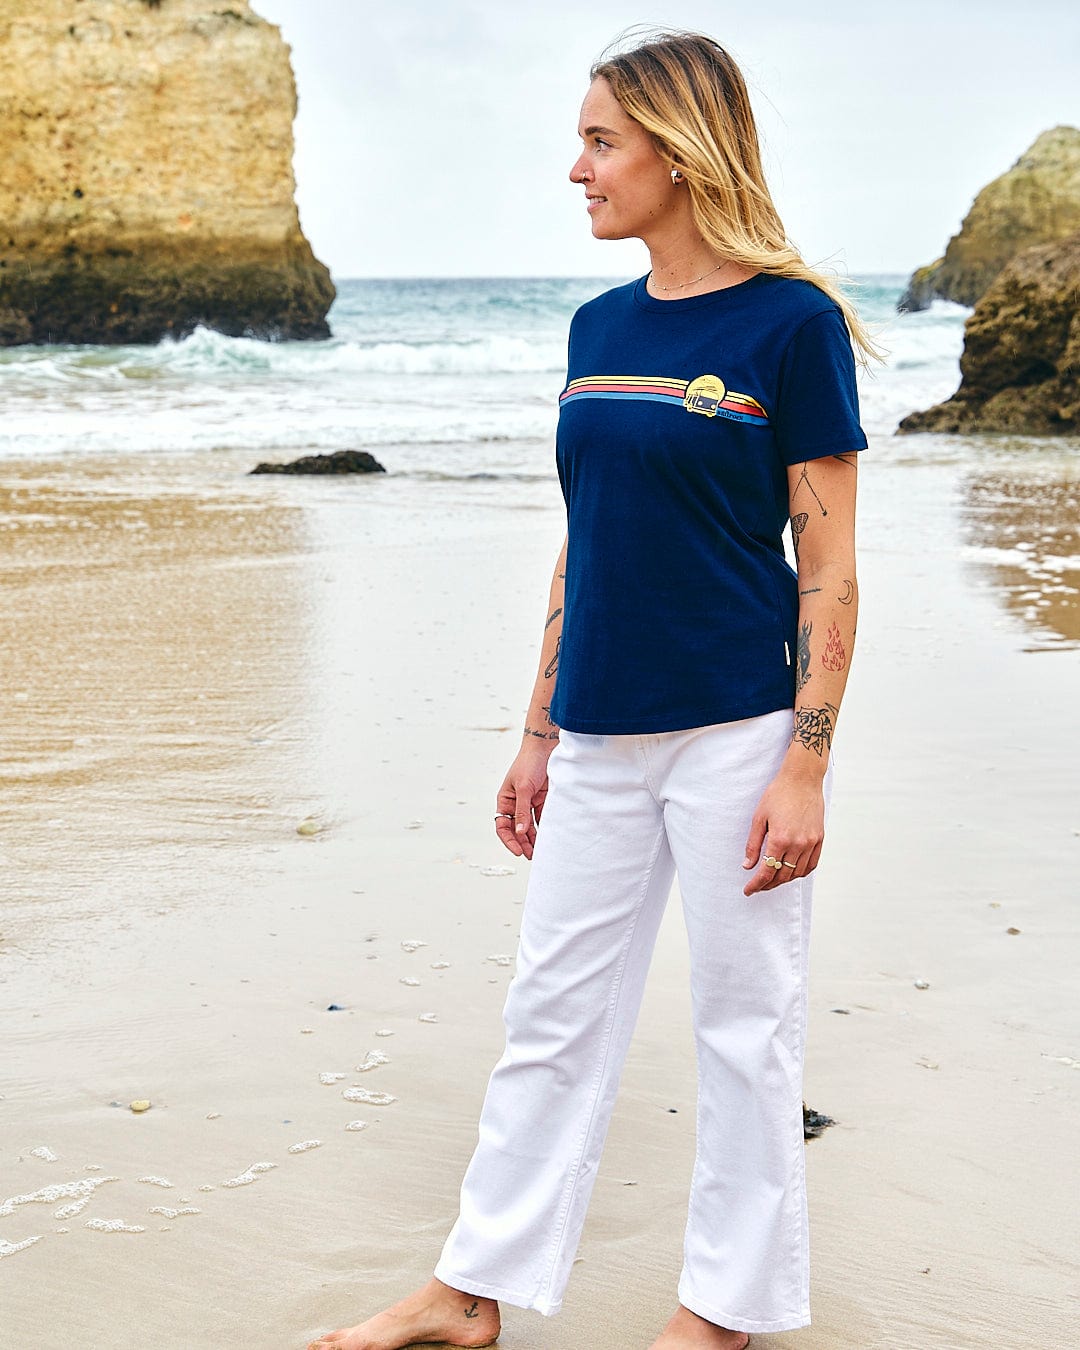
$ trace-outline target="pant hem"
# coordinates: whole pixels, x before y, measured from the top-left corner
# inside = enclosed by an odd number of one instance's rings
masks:
[[[439,1262],[433,1272],[434,1276],[445,1284],[464,1292],[490,1298],[522,1308],[537,1311],[546,1316],[554,1316],[561,1310],[562,1300],[554,1301],[531,1295],[527,1295],[471,1278],[466,1275],[454,1272]]]
[[[811,1320],[808,1306],[787,1317],[767,1321],[748,1319],[730,1311],[726,1311],[698,1298],[681,1283],[678,1293],[680,1303],[694,1313],[717,1325],[729,1330],[758,1334],[795,1330],[809,1325]]]

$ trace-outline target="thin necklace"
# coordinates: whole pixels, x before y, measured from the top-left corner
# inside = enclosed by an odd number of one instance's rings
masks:
[[[650,270],[649,278],[657,289],[661,291],[669,291],[677,289],[683,289],[691,285],[696,284],[717,272],[730,263],[732,259],[725,259],[722,263],[698,277],[690,281],[677,285],[667,286],[663,286],[656,282],[654,273]]]

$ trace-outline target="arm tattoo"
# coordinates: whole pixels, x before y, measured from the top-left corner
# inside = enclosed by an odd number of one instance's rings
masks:
[[[798,563],[799,555],[799,540],[808,520],[808,513],[799,513],[791,517],[792,538],[796,561]]]
[[[828,516],[828,512],[812,484],[807,473],[807,464],[803,463],[800,476],[791,495],[792,499],[796,496],[803,485],[805,484],[813,496],[819,507],[822,517]]]
[[[800,743],[820,755],[831,746],[837,710],[834,706],[827,703],[823,708],[813,709],[802,707],[796,710],[792,740]]]
[[[543,705],[543,709],[548,725],[553,727],[556,725],[553,720],[550,714],[550,704],[548,705]]]
[[[822,589],[821,587],[815,587],[802,590],[799,591],[799,596],[801,597],[816,593],[820,593]]]
[[[857,468],[857,452],[844,452],[844,453],[833,455],[832,458],[852,468]]]
[[[846,663],[846,655],[838,626],[834,623],[829,625],[827,645],[821,659],[823,667],[827,670],[837,672],[843,670]]]
[[[560,614],[561,615],[563,611],[562,607],[557,607],[550,616],[545,625],[545,632]]]
[[[557,672],[561,645],[561,633],[556,642],[556,646],[554,654],[551,660],[545,668],[544,674],[545,678],[551,678]]]
[[[854,598],[854,586],[851,580],[845,579],[844,584],[845,589],[844,594],[838,597],[839,602],[846,605],[850,605]]]
[[[798,664],[796,672],[796,692],[800,692],[805,685],[811,678],[809,670],[810,662],[810,637],[812,630],[812,623],[805,622],[800,625],[796,651]]]
[[[541,739],[556,740],[560,739],[558,727],[548,731],[535,729],[526,725],[523,731],[525,735]]]

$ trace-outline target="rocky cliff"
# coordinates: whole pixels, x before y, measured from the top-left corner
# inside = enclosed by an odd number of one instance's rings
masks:
[[[288,50],[277,29],[253,13],[246,0],[0,0],[0,322],[0,346],[32,342],[153,342],[168,333],[182,335],[201,323],[230,334],[314,338],[328,336],[326,316],[335,288],[301,232],[294,197],[292,124],[297,103]]]
[[[1014,166],[979,192],[958,234],[951,239],[942,258],[915,272],[898,306],[901,311],[925,309],[936,296],[973,306],[1010,259],[1025,248],[1060,240],[1080,230],[1080,129],[1060,126],[1042,133]]]
[[[965,345],[961,363],[962,382],[956,394],[945,403],[903,419],[899,432],[1016,432],[1040,435],[1080,433],[1080,232],[1064,241],[1025,250],[1009,263],[979,301],[965,328]]]

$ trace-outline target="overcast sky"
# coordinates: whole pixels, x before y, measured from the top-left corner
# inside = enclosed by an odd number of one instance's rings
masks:
[[[566,175],[578,152],[576,125],[590,64],[619,31],[640,22],[708,31],[732,52],[748,76],[763,137],[770,183],[789,234],[809,262],[831,261],[850,272],[907,271],[938,256],[980,187],[1006,169],[1043,129],[1063,122],[1080,126],[1080,5],[1074,0],[932,0],[841,0],[818,6],[790,0],[735,4],[661,0],[645,8],[603,0],[463,0],[252,0],[254,9],[280,26],[292,50],[299,95],[295,161],[302,224],[318,255],[340,276],[629,275],[647,267],[641,244],[592,241],[580,188],[570,187]]]

